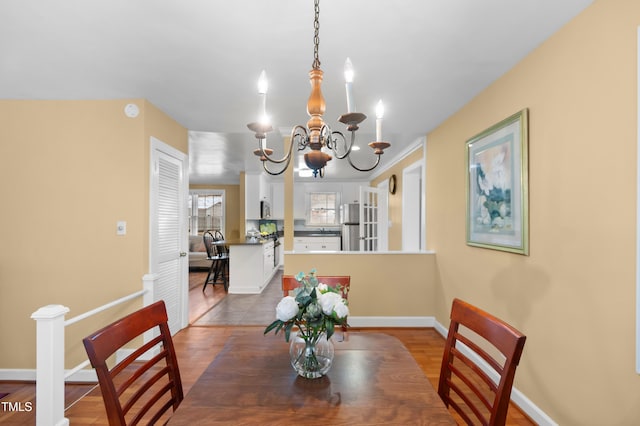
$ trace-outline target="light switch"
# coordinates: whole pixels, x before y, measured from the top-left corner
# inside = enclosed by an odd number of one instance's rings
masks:
[[[117,235],[126,235],[126,221],[118,221],[117,224]]]

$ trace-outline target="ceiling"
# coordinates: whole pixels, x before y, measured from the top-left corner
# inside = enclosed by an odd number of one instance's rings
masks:
[[[268,136],[270,147],[278,146],[294,125],[307,123],[306,103],[310,90],[308,75],[313,59],[313,0],[93,0],[24,0],[0,2],[0,99],[98,99],[145,98],[190,130],[190,179],[192,183],[237,183],[240,171],[260,171],[260,164],[252,153],[257,141],[245,125],[257,119],[259,108],[257,81],[261,69],[266,69],[270,83],[266,107],[276,130]],[[593,0],[401,0],[321,0],[320,9],[319,56],[324,73],[323,91],[327,104],[325,120],[334,130],[345,130],[336,118],[347,111],[342,67],[349,56],[355,69],[354,92],[356,109],[369,117],[360,127],[357,143],[364,147],[353,161],[364,167],[374,160],[367,143],[375,136],[375,105],[380,98],[385,104],[382,138],[393,144],[382,157],[382,165],[392,162],[514,65],[588,5]],[[344,160],[333,160],[325,179],[364,179],[369,176],[352,170]]]

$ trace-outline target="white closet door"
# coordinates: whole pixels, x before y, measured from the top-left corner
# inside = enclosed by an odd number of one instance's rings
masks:
[[[155,300],[164,300],[169,318],[169,325],[172,335],[188,324],[188,284],[186,238],[186,217],[188,182],[186,178],[186,155],[159,141],[152,138],[151,225],[150,270],[157,277],[153,295]]]

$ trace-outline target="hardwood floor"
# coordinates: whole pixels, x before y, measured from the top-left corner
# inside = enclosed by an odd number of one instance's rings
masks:
[[[203,284],[207,276],[207,270],[203,271],[189,272],[189,324],[193,324],[202,316],[223,300],[226,294],[222,285],[218,284],[214,285],[208,284],[202,292]]]
[[[234,330],[236,326],[191,326],[174,335],[174,343],[179,361],[184,391],[186,393],[208,365],[222,349],[227,338]],[[405,345],[434,387],[437,387],[441,359],[444,347],[444,340],[433,328],[401,328],[359,329],[353,328],[348,333],[382,332],[396,337]],[[72,425],[107,425],[103,403],[99,389],[95,386],[68,384],[65,391],[65,399],[68,406],[83,395],[88,393],[64,412]],[[203,295],[202,284],[206,275],[202,276],[191,275],[190,294],[191,308],[190,323],[194,322],[209,309],[224,298],[225,293],[221,286],[208,286]],[[0,393],[10,392],[1,402],[30,402],[35,406],[35,385],[30,383],[0,382]],[[0,407],[0,424],[17,425],[35,425],[35,411],[8,412]],[[509,410],[506,424],[512,426],[521,426],[536,425],[512,404]],[[264,327],[246,327],[262,330]]]

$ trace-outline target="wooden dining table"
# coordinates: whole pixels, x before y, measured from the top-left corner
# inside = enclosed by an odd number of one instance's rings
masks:
[[[173,426],[182,425],[291,425],[295,424],[316,425],[456,425],[454,419],[415,360],[399,340],[383,333],[368,333],[349,332],[344,342],[339,340],[340,331],[334,334],[335,355],[331,369],[326,376],[316,379],[307,379],[297,376],[290,363],[288,351],[289,347],[282,334],[263,335],[260,329],[238,329],[229,337],[224,347],[188,392],[168,424]]]

